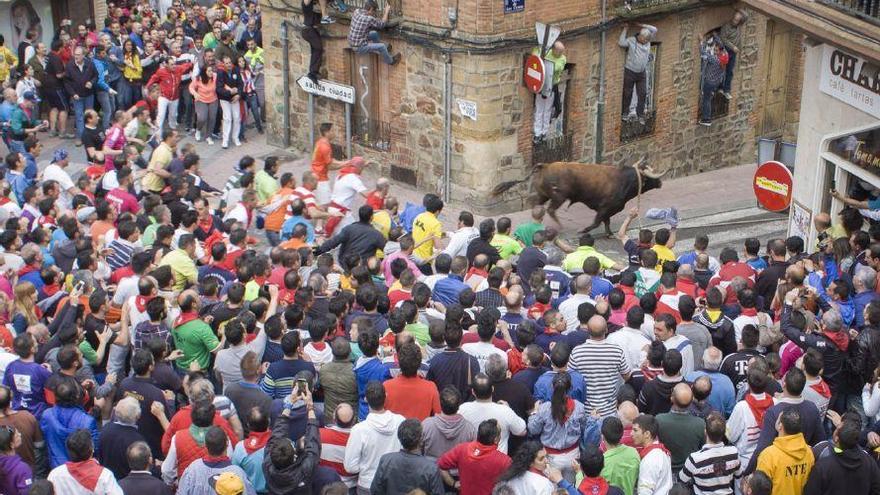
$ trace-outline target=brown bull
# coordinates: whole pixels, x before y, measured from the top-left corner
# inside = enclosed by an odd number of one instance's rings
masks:
[[[555,211],[567,201],[571,204],[582,203],[596,212],[595,221],[582,232],[589,232],[604,223],[607,236],[611,236],[610,217],[623,210],[628,201],[637,196],[639,188],[639,179],[637,169],[641,172],[641,193],[660,188],[662,184],[660,179],[665,173],[658,173],[649,167],[643,165],[641,160],[632,166],[620,168],[613,166],[597,164],[586,164],[574,162],[556,162],[548,164],[538,164],[524,179],[501,183],[493,189],[492,195],[497,196],[534,176],[533,185],[533,194],[529,197],[532,205],[543,204],[549,201],[547,212],[559,224]]]

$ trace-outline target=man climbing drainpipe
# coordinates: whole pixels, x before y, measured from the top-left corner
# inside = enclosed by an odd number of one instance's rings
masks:
[[[542,89],[535,97],[534,130],[534,143],[539,143],[545,139],[550,129],[550,123],[554,115],[554,102],[558,95],[558,85],[560,81],[566,64],[565,47],[560,41],[556,41],[551,49],[544,55],[545,65],[545,81],[551,81],[551,84],[545,83]],[[541,47],[536,47],[531,53],[540,55]]]

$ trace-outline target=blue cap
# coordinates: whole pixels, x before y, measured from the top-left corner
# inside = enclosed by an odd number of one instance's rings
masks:
[[[37,103],[41,101],[39,97],[37,96],[35,92],[31,91],[26,91],[22,96],[23,99]]]
[[[64,160],[68,158],[69,154],[67,150],[62,148],[60,149],[56,149],[54,152],[52,162],[59,162]]]

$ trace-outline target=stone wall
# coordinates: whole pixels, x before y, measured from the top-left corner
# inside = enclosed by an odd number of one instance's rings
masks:
[[[517,43],[513,37],[504,44],[473,47],[473,40],[465,42],[452,33],[446,43],[418,36],[405,20],[400,27],[382,34],[404,58],[395,68],[377,63],[379,86],[370,91],[381,91],[381,119],[391,125],[390,145],[384,151],[354,144],[353,152],[379,164],[377,172],[409,183],[424,191],[442,192],[444,182],[445,126],[444,90],[447,75],[451,75],[451,200],[483,214],[520,208],[526,204],[526,183],[497,199],[487,193],[500,182],[524,177],[531,168],[534,97],[522,84],[522,64],[533,43]],[[744,27],[744,40],[735,75],[729,114],[707,128],[697,126],[699,97],[699,37],[727,20],[733,11],[729,5],[712,5],[685,9],[643,20],[659,27],[660,54],[656,99],[657,121],[654,133],[632,142],[620,143],[620,112],[624,51],[617,46],[619,24],[608,30],[606,42],[606,84],[603,145],[605,162],[623,166],[646,154],[655,168],[671,169],[673,177],[753,161],[760,122],[760,105],[765,77],[763,51],[767,19],[754,14]],[[296,29],[290,28],[290,128],[283,128],[280,20],[297,21],[299,13],[272,0],[264,8],[264,39],[267,45],[267,86],[270,143],[282,143],[284,132],[290,132],[292,147],[310,152],[306,94],[294,82],[307,71],[309,48]],[[572,154],[575,161],[593,162],[596,150],[596,114],[598,110],[599,50],[599,27],[586,25],[562,33],[572,71],[567,106],[566,132],[572,134]],[[345,37],[348,27],[344,18],[324,30],[326,78],[351,85],[359,85]],[[337,143],[343,143],[344,104],[316,97],[315,123],[327,121],[337,123]],[[435,11],[446,2],[422,4],[412,15],[424,15],[424,22],[443,22]],[[788,90],[787,118],[796,130],[799,91]],[[458,99],[477,103],[477,120],[461,116]],[[794,57],[791,86],[800,88],[800,57]],[[417,0],[402,0],[406,10]],[[483,0],[462,0],[462,5]],[[366,64],[361,57],[355,65]]]

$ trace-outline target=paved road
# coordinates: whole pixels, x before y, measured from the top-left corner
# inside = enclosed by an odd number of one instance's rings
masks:
[[[787,216],[764,211],[756,207],[751,184],[755,165],[743,165],[665,181],[661,189],[649,191],[641,197],[642,210],[652,207],[677,207],[681,221],[676,252],[684,252],[692,247],[693,238],[703,232],[710,236],[710,252],[716,256],[722,247],[731,246],[741,251],[743,240],[748,237],[758,237],[764,244],[768,239],[786,236]],[[217,142],[212,146],[202,143],[194,143],[201,158],[202,175],[210,184],[221,188],[241,157],[249,154],[257,159],[272,155],[280,155],[286,158],[281,170],[293,172],[298,179],[308,167],[308,158],[301,153],[291,153],[266,144],[265,138],[249,130],[249,141],[238,147],[222,150]],[[579,204],[559,210],[562,236],[575,241],[579,230],[588,224],[595,214],[583,205]],[[85,155],[82,148],[73,146],[72,142],[49,138],[43,133],[44,153],[38,161],[47,163],[56,147],[66,147],[71,153],[72,163],[69,170],[73,176],[84,168]],[[409,187],[393,186],[392,193],[404,202],[420,203],[423,193]],[[603,238],[598,241],[598,249],[621,260],[626,259],[618,241]],[[458,213],[464,206],[453,204],[445,209],[440,218],[448,229],[454,229]],[[515,225],[529,219],[529,210],[508,213]],[[612,219],[612,229],[616,231],[623,219],[622,213]],[[644,227],[657,228],[661,226],[654,221],[643,220]],[[368,171],[368,185],[377,178]],[[195,141],[190,137],[185,137],[181,144]],[[637,204],[633,199],[623,212]],[[601,227],[593,233],[601,235]],[[633,230],[638,225],[633,222]]]

